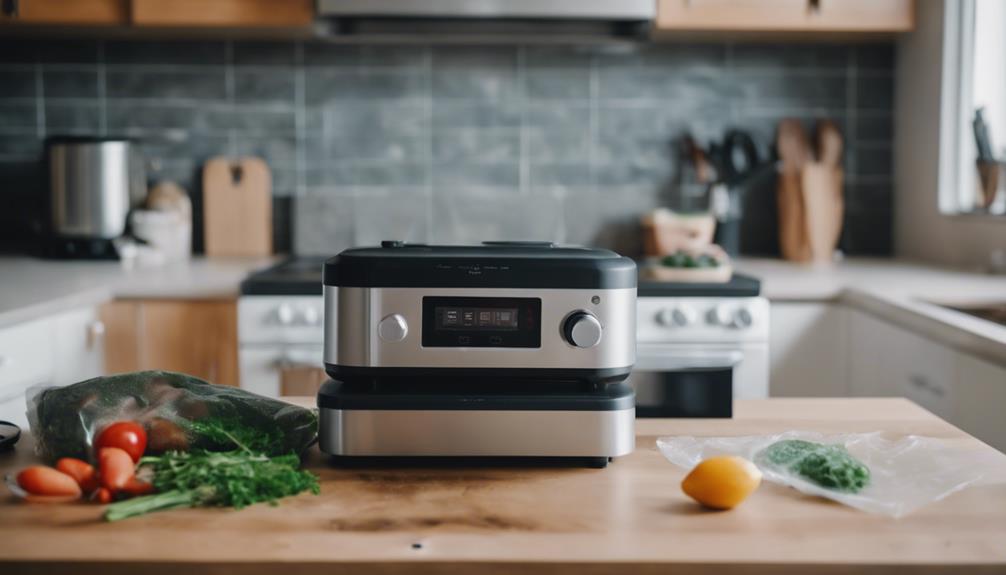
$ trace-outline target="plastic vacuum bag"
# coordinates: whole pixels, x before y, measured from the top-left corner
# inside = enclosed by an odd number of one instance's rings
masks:
[[[795,488],[801,492],[827,498],[864,511],[895,517],[900,517],[982,480],[993,462],[990,450],[978,450],[955,446],[941,439],[911,435],[892,439],[880,432],[825,435],[813,432],[793,431],[775,435],[726,437],[702,437],[682,436],[658,438],[657,445],[662,454],[673,463],[689,470],[706,458],[719,455],[737,455],[754,462],[761,470],[766,480]],[[782,466],[770,464],[758,455],[765,448],[779,441],[792,439],[841,446],[870,469],[869,482],[857,493],[843,492],[816,484]]]
[[[91,379],[63,387],[35,388],[28,392],[28,418],[38,454],[49,461],[62,457],[93,459],[92,447],[96,436],[108,425],[117,421],[134,421],[144,426],[148,437],[147,452],[152,454],[187,449],[225,450],[234,449],[234,442],[220,433],[221,429],[271,455],[301,452],[315,441],[317,430],[317,417],[314,411],[232,387],[212,384],[184,374],[161,371],[145,371]]]

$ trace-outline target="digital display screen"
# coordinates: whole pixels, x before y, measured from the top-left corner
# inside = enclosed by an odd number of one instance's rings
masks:
[[[519,323],[518,318],[519,308],[490,308],[468,307],[444,307],[437,306],[435,310],[438,329],[453,330],[518,330]]]
[[[423,297],[423,322],[422,345],[426,347],[541,347],[541,300],[537,298],[439,297]]]

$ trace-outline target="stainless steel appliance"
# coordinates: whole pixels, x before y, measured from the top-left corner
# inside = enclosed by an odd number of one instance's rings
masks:
[[[515,242],[486,243],[480,246],[433,246],[386,242],[382,247],[348,249],[324,264],[325,324],[325,365],[331,377],[342,380],[377,380],[401,376],[415,378],[504,378],[511,381],[524,380],[615,382],[627,378],[635,359],[636,266],[633,261],[606,250]]]
[[[640,282],[637,309],[637,362],[629,381],[637,396],[637,417],[731,417],[733,398],[764,398],[768,396],[769,374],[769,302],[760,295],[760,281],[736,273],[728,284],[701,284]]]
[[[583,459],[591,466],[605,466],[610,458],[630,453],[634,446],[634,399],[632,389],[623,383],[635,361],[635,305],[636,267],[633,261],[606,250],[554,246],[549,243],[497,242],[474,246],[433,246],[386,242],[381,247],[348,249],[324,264],[325,367],[334,380],[323,385],[318,394],[320,448],[337,458],[406,457],[558,457]]]
[[[55,256],[78,257],[115,257],[112,241],[125,233],[129,211],[141,202],[146,193],[146,181],[143,160],[136,143],[124,139],[81,137],[52,137],[46,141],[49,184],[49,253]]]
[[[318,0],[319,30],[335,36],[359,36],[401,40],[417,38],[423,41],[455,41],[469,39],[483,43],[492,40],[531,42],[589,42],[622,38],[641,38],[647,34],[656,11],[656,3],[651,0],[489,0],[418,0],[407,2],[392,0]]]

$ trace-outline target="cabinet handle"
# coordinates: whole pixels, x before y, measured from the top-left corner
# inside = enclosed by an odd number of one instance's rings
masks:
[[[2,12],[3,16],[10,18],[17,18],[19,15],[19,0],[3,0],[0,4],[0,12]]]
[[[926,377],[917,374],[909,375],[909,383],[918,389],[929,392],[938,397],[943,397],[945,394],[945,390],[941,387],[929,381]]]
[[[88,324],[87,331],[87,349],[93,349],[103,338],[106,332],[106,325],[100,320],[96,320]]]
[[[808,0],[808,12],[815,15],[820,13],[821,9],[821,0]]]

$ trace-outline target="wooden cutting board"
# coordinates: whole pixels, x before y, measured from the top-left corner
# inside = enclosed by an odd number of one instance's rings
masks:
[[[236,159],[218,157],[208,160],[204,166],[203,174],[204,246],[207,257],[267,256],[272,254],[272,221],[271,174],[267,164],[261,158],[247,157]]]

